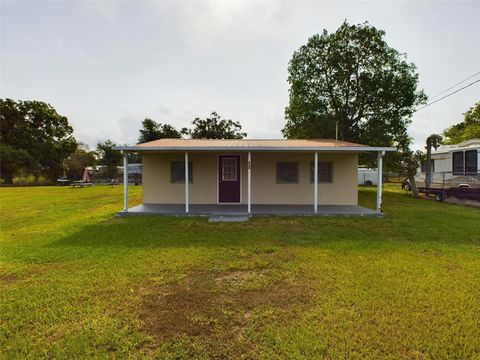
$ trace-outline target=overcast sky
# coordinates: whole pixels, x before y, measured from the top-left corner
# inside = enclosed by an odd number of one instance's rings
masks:
[[[386,32],[386,40],[390,46],[408,54],[408,60],[416,64],[420,75],[420,85],[428,95],[433,96],[480,70],[480,2],[254,2],[232,1],[174,2],[132,1],[127,2],[61,1],[1,1],[0,83],[1,98],[47,101],[73,124],[76,138],[93,146],[98,142],[110,138],[121,144],[136,142],[141,121],[146,117],[180,127],[187,126],[196,116],[205,117],[214,109],[223,117],[239,120],[250,138],[279,138],[284,124],[284,109],[288,102],[287,66],[293,52],[306,42],[310,36],[323,30],[335,31],[346,18],[351,24],[367,21]],[[462,120],[462,113],[480,99],[480,82],[469,88],[415,114],[409,130],[419,148],[427,136]]]

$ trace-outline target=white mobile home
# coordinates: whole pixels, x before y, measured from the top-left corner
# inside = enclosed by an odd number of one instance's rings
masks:
[[[451,145],[445,145],[441,146],[436,150],[432,150],[431,161],[431,187],[438,187],[447,186],[452,187],[459,186],[480,187],[480,177],[479,173],[480,165],[480,139],[472,139],[462,143]],[[425,180],[425,169],[421,169],[416,176],[416,180],[417,186],[424,186]]]
[[[432,161],[433,167],[432,172],[439,173],[446,172],[450,172],[457,175],[474,174],[478,173],[480,166],[480,139],[472,139],[459,144],[441,146],[436,150],[432,150]]]

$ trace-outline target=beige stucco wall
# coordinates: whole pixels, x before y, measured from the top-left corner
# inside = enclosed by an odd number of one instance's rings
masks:
[[[252,153],[252,204],[313,204],[313,186],[310,181],[310,163],[313,159],[313,153]],[[171,161],[184,161],[184,153],[169,153],[157,154],[150,153],[142,155],[143,163],[143,203],[165,203],[172,204],[185,203],[184,183],[176,184],[170,183],[170,167]],[[357,190],[357,154],[337,154],[319,153],[319,161],[333,161],[333,182],[326,184],[318,184],[318,204],[347,205],[356,205],[358,201]],[[191,204],[217,204],[217,154],[209,153],[189,153],[189,159],[192,163],[193,169],[193,183],[189,183],[189,196]],[[299,168],[299,182],[295,184],[276,184],[276,163],[280,161],[297,161]],[[242,164],[241,168],[242,176],[242,203],[247,203],[247,154],[241,154]]]

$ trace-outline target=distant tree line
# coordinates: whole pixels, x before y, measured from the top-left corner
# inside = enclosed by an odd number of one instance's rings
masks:
[[[51,105],[37,101],[14,101],[10,99],[0,99],[0,174],[5,184],[12,184],[14,176],[30,175],[44,178],[51,182],[62,176],[66,176],[72,180],[81,179],[86,167],[104,166],[106,176],[113,178],[117,176],[117,167],[122,164],[122,157],[119,151],[112,150],[117,144],[110,140],[97,144],[95,150],[90,150],[87,144],[77,141],[73,136],[73,130],[65,116],[59,115]],[[426,156],[420,151],[413,152],[407,145],[392,155],[392,168],[412,180],[420,163],[425,163],[427,175],[430,171],[429,167],[431,150],[442,144],[453,144],[480,137],[480,101],[464,114],[464,121],[450,127],[443,132],[443,137],[434,133],[426,139]],[[215,111],[204,119],[196,117],[192,122],[192,127],[179,129],[170,124],[157,122],[148,118],[143,120],[138,139],[140,143],[166,138],[181,138],[185,136],[197,139],[240,139],[247,136],[239,122],[221,118]],[[141,158],[136,154],[129,154],[129,163],[140,162]],[[405,133],[405,139],[400,139],[399,143],[409,144],[410,140]]]
[[[138,141],[140,143],[166,138],[181,138],[185,135],[193,139],[241,139],[247,136],[247,133],[242,132],[242,126],[238,121],[234,121],[230,119],[222,119],[218,113],[213,111],[210,116],[204,119],[197,117],[192,122],[192,128],[184,128],[177,130],[173,125],[158,123],[148,118],[144,119],[142,123],[142,127]]]
[[[12,184],[14,176],[23,173],[38,177],[42,176],[52,181],[63,174],[65,170],[65,160],[77,149],[78,144],[73,135],[73,128],[69,125],[68,120],[65,116],[61,116],[52,106],[43,102],[35,101],[20,101],[16,102],[10,99],[0,99],[0,172],[5,183]]]
[[[116,177],[118,166],[122,164],[122,154],[112,148],[117,145],[111,139],[97,144],[96,150],[90,150],[88,145],[76,140],[73,135],[73,129],[69,123],[67,117],[60,115],[50,104],[39,101],[15,101],[11,99],[0,99],[0,175],[4,184],[13,184],[14,177],[25,176],[32,176],[37,179],[43,178],[48,182],[53,183],[60,177],[65,176],[71,180],[78,180],[82,178],[85,168],[100,165],[104,166],[106,175],[110,178]],[[178,130],[172,125],[159,123],[147,118],[143,120],[138,139],[139,143],[165,138],[180,138],[184,136],[195,138],[239,139],[247,135],[242,129],[240,123],[229,119],[222,119],[216,112],[212,112],[210,116],[204,119],[196,118],[192,121],[192,127]],[[129,162],[136,162],[142,161],[137,154],[129,154]]]

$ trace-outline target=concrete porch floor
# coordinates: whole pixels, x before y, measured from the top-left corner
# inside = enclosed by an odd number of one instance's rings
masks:
[[[227,205],[205,204],[191,204],[189,213],[185,213],[185,206],[182,204],[142,204],[128,209],[128,212],[122,211],[118,213],[121,215],[163,215],[186,216],[246,216],[250,215],[255,216],[367,216],[382,217],[383,213],[370,209],[356,205],[319,205],[317,214],[313,210],[313,205],[252,205],[252,213],[248,214],[246,205]]]

